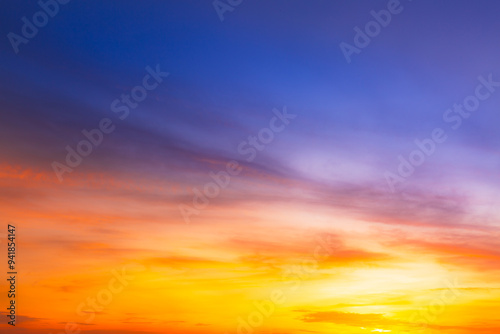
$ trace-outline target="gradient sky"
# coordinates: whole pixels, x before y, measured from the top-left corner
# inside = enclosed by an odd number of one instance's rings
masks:
[[[16,53],[7,37],[10,32],[20,34],[24,15],[30,19],[40,8],[36,1],[3,0],[0,6],[0,73],[0,171],[1,253],[6,254],[7,223],[17,225],[18,263],[17,327],[6,326],[7,293],[1,292],[1,333],[63,333],[68,323],[77,331],[95,334],[146,333],[210,334],[399,333],[491,334],[500,332],[500,209],[500,131],[500,90],[492,92],[456,130],[442,118],[446,111],[474,94],[482,76],[500,82],[500,50],[498,42],[500,4],[493,1],[401,1],[402,10],[348,64],[338,44],[353,43],[356,26],[363,28],[372,18],[369,11],[386,9],[389,1],[243,1],[220,20],[211,1],[121,1],[71,0]],[[81,131],[95,129],[103,118],[110,118],[116,128],[75,169],[58,180],[52,162],[64,163],[67,145],[73,148],[84,138]],[[397,173],[400,155],[407,159],[419,140],[429,138],[436,127],[442,129],[448,138],[393,192],[386,181],[387,172]],[[113,101],[142,83],[148,67],[170,73],[123,121],[111,108]],[[193,198],[231,161],[237,161],[242,171],[203,208],[184,220],[181,208],[193,207]],[[268,126],[276,113],[285,111],[296,116],[252,159],[238,151],[239,145]],[[269,305],[270,294],[280,290],[285,300],[256,326],[245,327],[258,310],[255,303]],[[130,279],[103,305],[101,301],[124,269]],[[318,257],[318,247],[329,252]]]

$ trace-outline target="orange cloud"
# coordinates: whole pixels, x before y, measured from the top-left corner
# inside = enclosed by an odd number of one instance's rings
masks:
[[[358,327],[383,327],[397,325],[402,323],[399,321],[389,319],[383,316],[383,314],[371,314],[349,313],[330,311],[328,312],[313,312],[305,314],[301,319],[302,321],[307,322],[327,322],[336,324],[340,325],[344,325]]]

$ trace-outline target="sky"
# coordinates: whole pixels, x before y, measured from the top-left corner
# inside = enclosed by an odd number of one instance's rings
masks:
[[[95,334],[142,333],[213,334],[396,333],[494,334],[500,332],[500,218],[499,131],[500,117],[499,4],[493,1],[392,0],[388,1],[209,0],[159,1],[3,0],[0,5],[0,194],[2,271],[7,279],[8,225],[16,229],[16,326],[8,325],[9,283],[3,278],[0,285],[0,332],[28,334],[84,333]]]

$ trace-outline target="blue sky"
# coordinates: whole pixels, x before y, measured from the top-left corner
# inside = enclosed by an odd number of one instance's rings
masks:
[[[348,64],[339,47],[340,42],[353,43],[355,25],[362,27],[372,19],[369,11],[386,9],[387,2],[360,1],[355,3],[320,1],[308,3],[302,1],[244,2],[220,22],[211,2],[183,1],[118,2],[74,1],[60,7],[59,13],[27,44],[21,44],[17,55],[6,40],[2,47],[4,143],[1,150],[14,161],[25,164],[28,155],[40,170],[50,170],[52,161],[64,158],[64,146],[78,143],[81,129],[95,127],[101,118],[114,116],[110,109],[110,102],[142,81],[146,66],[159,65],[169,76],[117,129],[79,168],[83,170],[146,170],[163,178],[177,168],[193,167],[193,155],[218,160],[241,159],[237,151],[238,143],[267,124],[273,108],[286,107],[300,119],[266,149],[253,164],[272,173],[287,171],[289,177],[305,178],[327,183],[336,182],[384,184],[384,171],[397,168],[399,154],[409,154],[414,148],[414,139],[428,137],[434,128],[445,126],[442,119],[444,111],[474,92],[478,76],[500,78],[495,39],[500,24],[494,15],[496,4],[492,2],[439,4],[428,1],[401,1],[402,11]],[[499,156],[493,155],[499,138],[496,130],[498,97],[494,93],[449,139],[416,173],[413,179],[432,184],[444,168],[462,167],[472,179],[471,168],[487,174],[489,182],[498,180],[495,174]],[[2,27],[4,35],[11,31],[20,33],[23,15],[29,17],[39,9],[36,3],[6,2]],[[191,172],[204,174],[207,166],[198,162]],[[348,175],[350,168],[359,169],[360,181]],[[320,165],[296,163],[313,159]],[[475,156],[472,165],[463,155]]]

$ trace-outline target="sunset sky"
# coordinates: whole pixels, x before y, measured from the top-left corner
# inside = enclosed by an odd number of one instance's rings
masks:
[[[0,254],[3,259],[0,289],[0,333],[41,334],[83,333],[96,334],[172,333],[177,334],[384,334],[500,334],[500,19],[500,4],[494,1],[376,1],[220,0],[147,1],[43,0],[51,14],[33,37],[24,37],[42,5],[35,1],[1,0],[0,24],[3,41],[0,45]],[[7,325],[7,224],[16,225],[17,326]],[[375,33],[364,30],[377,17],[384,22]],[[346,56],[346,44],[355,51]]]

